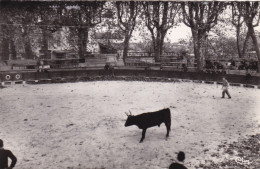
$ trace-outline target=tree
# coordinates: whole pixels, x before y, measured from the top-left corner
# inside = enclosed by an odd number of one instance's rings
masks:
[[[54,33],[62,28],[76,32],[77,44],[79,56],[84,58],[86,51],[86,46],[88,38],[88,33],[89,29],[94,27],[97,24],[101,22],[102,11],[104,2],[70,2],[66,1],[62,2],[58,1],[52,2],[1,2],[0,7],[1,30],[0,34],[2,59],[6,60],[10,58],[15,58],[17,46],[24,46],[24,49],[26,58],[30,59],[34,58],[34,54],[32,50],[32,41],[36,41],[32,34],[37,33],[42,35],[40,46],[42,52],[45,57],[51,54],[48,48],[50,40],[52,40]],[[22,44],[17,45],[17,42],[22,42]],[[39,45],[34,47],[39,49]]]
[[[45,31],[47,27],[52,28],[51,24],[53,24],[52,19],[54,18],[53,11],[51,7],[53,5],[52,3],[42,2],[37,3],[35,2],[3,2],[1,6],[3,14],[4,19],[1,20],[3,25],[2,26],[6,31],[4,34],[9,36],[10,48],[11,58],[13,60],[16,56],[16,51],[24,51],[23,57],[27,59],[35,59],[35,54],[32,47],[39,48],[38,44],[34,43],[39,39],[34,33],[39,33],[40,29],[41,28],[44,41],[46,45],[46,52],[48,49],[48,43]],[[7,40],[2,40],[5,41]],[[4,52],[7,53],[9,52]],[[5,56],[6,58],[6,53]]]
[[[147,27],[151,34],[152,41],[155,54],[155,61],[159,61],[160,56],[162,53],[164,41],[167,31],[175,25],[176,25],[176,17],[179,12],[180,8],[180,7],[179,3],[175,2],[158,1],[156,2],[143,2],[144,15],[145,23]]]
[[[34,59],[34,55],[35,55],[32,50],[32,47],[30,33],[34,31],[35,27],[36,26],[31,26],[37,22],[38,16],[36,13],[37,5],[34,3],[23,2],[23,4],[18,6],[18,5],[14,8],[17,10],[16,14],[14,18],[19,27],[16,27],[21,35],[24,47],[25,57],[28,59]]]
[[[64,8],[62,12],[63,21],[62,25],[65,26],[69,27],[70,31],[77,34],[78,42],[78,53],[80,58],[84,58],[86,54],[87,44],[89,32],[90,28],[92,28],[96,25],[102,22],[102,14],[104,2],[90,1],[92,2],[65,2]]]
[[[113,47],[116,46],[117,42],[123,40],[124,38],[124,34],[122,30],[120,29],[118,21],[117,14],[116,2],[107,2],[104,6],[104,11],[102,15],[102,23],[101,23],[96,26],[95,27],[94,33],[96,41],[98,39],[99,42],[104,44],[108,47],[109,45],[111,48],[115,48]]]
[[[124,59],[128,56],[127,55],[129,44],[130,39],[132,35],[132,33],[136,25],[136,18],[138,14],[140,2],[134,1],[123,2],[121,1],[117,1],[116,3],[118,22],[118,24],[120,28],[123,32],[124,36],[124,40],[123,57],[124,62],[126,60]]]
[[[15,13],[14,8],[12,8],[12,4],[11,4],[7,2],[0,2],[0,8],[1,32],[0,36],[1,38],[2,43],[1,48],[1,55],[0,59],[3,60],[15,59],[16,57],[16,53],[14,36],[15,28],[12,26],[14,22],[13,21],[12,15]]]
[[[192,36],[193,38],[194,48],[195,62],[196,60],[198,70],[202,70],[203,68],[204,59],[203,48],[203,44],[205,47],[206,43],[206,39],[209,32],[217,23],[218,19],[218,16],[223,12],[224,8],[224,3],[222,2],[181,2],[183,20],[184,24],[191,28]]]
[[[259,2],[255,1],[256,2],[234,2],[238,9],[239,13],[239,14],[243,16],[248,29],[248,33],[252,40],[253,44],[255,48],[256,53],[258,60],[258,68],[260,68],[260,51],[258,46],[258,42],[255,34],[254,27],[258,26],[259,25],[260,17],[260,9]],[[258,72],[260,72],[260,69],[258,69]]]
[[[244,57],[246,50],[246,49],[248,42],[250,35],[249,37],[249,33],[247,30],[245,38],[243,40],[241,33],[242,30],[241,30],[244,24],[244,20],[242,15],[240,14],[236,4],[235,2],[231,2],[232,15],[232,19],[231,21],[232,25],[236,28],[236,42],[238,54],[240,58]],[[243,48],[241,42],[245,42],[243,44]]]
[[[232,58],[237,51],[236,39],[232,37],[228,37],[224,35],[219,35],[221,36],[216,36],[212,38],[208,39],[208,55],[209,55],[217,59],[221,58],[225,58],[227,57]]]
[[[35,23],[33,23],[41,29],[41,31],[42,37],[40,43],[41,50],[45,59],[49,59],[50,57],[49,45],[49,41],[52,36],[52,33],[56,32],[58,30],[62,27],[62,19],[60,16],[60,11],[62,4],[58,4],[54,2],[42,2],[36,4],[36,9],[34,12],[34,13],[37,17],[37,19]]]

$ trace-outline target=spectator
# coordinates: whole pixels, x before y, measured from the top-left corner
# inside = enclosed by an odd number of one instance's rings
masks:
[[[110,66],[110,65],[106,63],[106,65],[104,67],[105,70],[109,70]]]
[[[0,138],[0,169],[10,169],[14,168],[15,165],[17,161],[17,159],[10,150],[7,150],[3,148],[3,142]],[[9,157],[12,161],[10,167],[8,167],[8,159]]]
[[[246,81],[246,85],[247,84],[249,83],[251,78],[252,78],[252,76],[248,71],[245,77]]]
[[[187,66],[184,64],[182,64],[183,71],[186,72],[188,71]]]
[[[236,66],[235,62],[232,58],[231,61],[231,66]]]
[[[172,163],[169,168],[170,169],[187,169],[183,164],[179,164],[182,163],[183,163],[185,159],[185,155],[184,152],[180,151],[177,156],[178,161],[181,163]]]

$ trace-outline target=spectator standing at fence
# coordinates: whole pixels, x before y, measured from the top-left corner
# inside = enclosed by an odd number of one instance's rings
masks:
[[[172,163],[169,168],[170,169],[188,169],[182,164],[180,164],[184,162],[185,158],[185,153],[181,151],[180,151],[177,156],[177,158],[180,163]]]
[[[14,168],[15,165],[17,161],[17,159],[10,150],[7,150],[3,148],[3,142],[0,138],[0,169],[10,169]],[[8,167],[8,159],[9,157],[12,161],[10,167]]]
[[[222,98],[226,97],[225,96],[225,94],[227,94],[230,100],[231,98],[231,97],[228,90],[229,84],[227,80],[226,81],[225,77],[223,77],[223,81],[222,92]]]

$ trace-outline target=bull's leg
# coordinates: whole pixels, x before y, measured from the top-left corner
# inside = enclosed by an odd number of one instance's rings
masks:
[[[142,134],[142,139],[141,137],[140,143],[143,142],[144,138],[145,138],[145,134],[147,129],[143,129]]]
[[[166,137],[170,136],[169,135],[169,131],[171,130],[171,122],[170,121],[165,123],[167,131]]]

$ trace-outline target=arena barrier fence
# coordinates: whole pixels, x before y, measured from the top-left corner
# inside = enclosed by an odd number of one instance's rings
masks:
[[[0,81],[2,85],[8,84],[33,83],[51,83],[71,81],[84,81],[92,79],[103,77],[103,79],[113,80],[113,79],[117,80],[118,79],[124,80],[125,77],[136,80],[136,79],[145,80],[150,79],[148,80],[162,81],[159,79],[180,79],[179,81],[187,82],[192,81],[198,83],[205,83],[212,84],[216,83],[220,84],[224,75],[229,82],[231,86],[242,86],[252,88],[260,88],[260,76],[251,76],[228,74],[225,75],[221,74],[211,74],[200,72],[184,72],[178,71],[156,70],[144,70],[122,69],[109,69],[111,70],[97,69],[86,70],[82,69],[76,70],[67,70],[53,70],[46,72],[24,72],[20,71],[14,72],[0,72]]]

